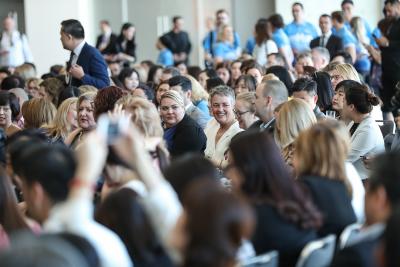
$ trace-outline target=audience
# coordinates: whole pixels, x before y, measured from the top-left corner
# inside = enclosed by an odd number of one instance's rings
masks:
[[[256,20],[253,34],[248,30],[245,53],[241,54],[239,36],[229,22],[229,15],[225,9],[217,10],[215,25],[209,24],[204,43],[205,63],[197,65],[198,57],[190,57],[190,36],[182,31],[184,17],[174,16],[172,31],[159,37],[158,47],[164,66],[154,64],[155,59],[143,59],[136,65],[132,64],[144,56],[142,46],[136,46],[136,27],[130,21],[122,25],[120,36],[114,36],[107,20],[101,20],[102,35],[97,40],[97,50],[86,43],[84,29],[79,21],[72,19],[62,21],[60,33],[63,48],[71,52],[66,65],[55,63],[47,74],[37,73],[33,62],[0,67],[0,208],[0,262],[7,266],[175,266],[230,267],[243,266],[254,257],[274,250],[278,251],[279,267],[295,266],[302,250],[312,241],[333,234],[337,241],[332,266],[395,266],[399,238],[393,226],[397,223],[397,173],[396,134],[392,152],[384,154],[383,137],[392,138],[386,131],[387,121],[382,126],[375,120],[400,120],[398,94],[393,93],[395,86],[382,86],[380,79],[389,77],[392,85],[399,81],[393,67],[397,61],[396,43],[400,2],[396,0],[385,0],[384,17],[372,34],[364,16],[355,16],[353,0],[343,0],[340,11],[318,17],[322,35],[318,36],[312,23],[307,22],[302,2],[291,3],[293,21],[286,26],[280,13]],[[1,44],[7,47],[9,25],[5,24]],[[385,114],[381,112],[382,105],[378,95],[383,96]],[[10,56],[0,52],[0,61]],[[354,229],[347,241],[347,231]]]

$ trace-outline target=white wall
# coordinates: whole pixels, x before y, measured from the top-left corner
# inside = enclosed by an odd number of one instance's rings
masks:
[[[306,16],[306,20],[314,24],[319,31],[318,22],[319,16],[324,13],[331,14],[331,12],[341,10],[341,4],[342,0],[304,0],[300,1],[304,6]],[[383,7],[382,1],[378,0],[353,0],[355,5],[354,11],[355,15],[361,16],[367,20],[371,28],[373,29],[376,27],[377,23],[383,16],[381,11]],[[276,8],[276,12],[281,14],[283,16],[285,24],[287,24],[293,21],[293,18],[291,12],[291,7],[293,3],[299,1],[275,0]]]
[[[60,24],[62,20],[69,19],[77,19],[81,21],[85,29],[86,35],[88,40],[93,40],[94,31],[93,10],[94,0],[24,0],[25,19],[25,25],[30,44],[39,75],[48,72],[50,67],[55,64],[64,64],[69,58],[69,52],[63,49],[60,40]]]

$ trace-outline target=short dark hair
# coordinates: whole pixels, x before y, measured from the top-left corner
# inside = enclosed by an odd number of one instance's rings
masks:
[[[164,68],[162,72],[164,74],[170,74],[173,76],[171,77],[179,76],[180,74],[179,69],[178,69],[175,67],[166,67],[168,68]]]
[[[348,52],[344,51],[341,51],[337,52],[334,56],[333,54],[332,59],[338,56],[342,56],[344,58],[344,62],[352,65],[352,58],[350,54]]]
[[[210,161],[199,154],[189,153],[179,158],[172,162],[170,166],[165,169],[164,174],[165,178],[169,181],[174,189],[177,193],[180,200],[182,201],[184,198],[185,189],[187,189],[190,184],[197,180],[202,179],[207,179],[211,180],[218,181],[219,175],[216,169]]]
[[[292,4],[292,8],[297,5],[300,6],[301,9],[304,10],[304,8],[303,4],[299,2],[296,2]]]
[[[154,91],[150,86],[149,86],[145,83],[139,82],[139,84],[136,89],[141,89],[145,94],[147,99],[152,102],[153,100],[154,102],[154,96],[155,98]]]
[[[9,76],[3,79],[0,85],[0,89],[3,90],[9,90],[15,88],[23,88],[25,87],[25,83],[24,79],[20,76],[16,75],[9,75]]]
[[[100,23],[103,24],[110,26],[110,24],[108,20],[101,20]]]
[[[279,28],[283,28],[284,26],[284,21],[281,15],[279,14],[273,14],[275,15],[271,15],[268,19],[268,22],[271,23],[271,24],[273,27],[278,29]]]
[[[172,21],[174,24],[178,21],[176,20],[182,19],[182,16],[174,16],[172,20]]]
[[[354,6],[354,2],[351,0],[343,0],[341,4],[341,8],[342,7],[346,4],[350,4]]]
[[[342,11],[334,11],[336,12],[332,12],[331,16],[333,21],[334,20],[335,20],[342,24],[343,22],[344,24],[344,16]]]
[[[398,0],[386,0],[384,3],[384,5],[391,4],[391,5],[400,4],[400,1]]]
[[[369,189],[372,191],[376,189],[381,186],[385,189],[387,197],[390,203],[390,205],[394,207],[396,204],[400,204],[400,165],[398,164],[400,161],[400,153],[397,151],[394,151],[377,156],[374,160],[369,180]]]
[[[21,162],[25,162],[22,168],[22,178],[26,181],[28,185],[34,182],[39,183],[52,201],[57,202],[64,201],[67,197],[69,190],[69,182],[73,179],[77,165],[72,151],[63,145],[52,145],[41,143],[37,144],[32,144],[22,155]]]
[[[15,95],[15,94],[8,92],[0,91],[0,106],[5,106],[9,105],[11,110],[12,116],[12,120],[16,119],[20,112],[20,106],[18,98]]]
[[[217,77],[213,77],[215,78],[210,78],[206,80],[206,85],[208,93],[209,92],[216,87],[221,85],[225,85],[224,81],[221,78]]]
[[[192,85],[190,79],[187,78],[187,77],[180,75],[179,76],[175,76],[169,79],[168,82],[170,87],[175,86],[181,86],[183,92],[191,91],[192,89]]]
[[[81,23],[77,20],[73,19],[68,19],[70,20],[65,20],[61,22],[62,28],[61,30],[65,33],[69,34],[75,38],[79,39],[83,39],[85,38],[85,34],[84,29]]]
[[[229,14],[226,9],[220,9],[216,11],[216,15],[223,13]]]
[[[320,18],[327,18],[331,19],[331,16],[328,14],[325,13],[321,15]]]
[[[315,96],[317,93],[317,84],[315,81],[308,77],[304,77],[296,80],[293,84],[291,89],[292,93],[297,92],[305,91],[306,92],[310,95]]]

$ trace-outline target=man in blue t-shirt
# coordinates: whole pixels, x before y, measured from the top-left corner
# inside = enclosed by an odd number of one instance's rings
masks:
[[[304,20],[304,8],[302,4],[297,2],[292,5],[293,22],[289,24],[284,28],[285,32],[289,38],[292,49],[295,55],[296,54],[302,53],[310,49],[309,45],[311,40],[318,36],[315,26],[308,22]]]
[[[351,31],[351,28],[350,23],[353,17],[354,2],[351,0],[343,0],[341,4],[342,11],[344,16],[345,24],[346,28],[350,31]],[[370,40],[374,39],[372,37],[372,32],[370,27],[366,20],[363,18],[362,18],[364,26],[366,31],[367,36]]]
[[[351,55],[353,63],[355,62],[356,58],[356,52],[357,40],[353,34],[346,28],[343,13],[342,11],[336,11],[331,14],[333,28],[335,29],[335,35],[341,38],[343,43],[344,49],[347,52]]]

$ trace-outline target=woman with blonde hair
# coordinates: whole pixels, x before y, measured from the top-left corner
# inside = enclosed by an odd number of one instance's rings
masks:
[[[51,123],[53,120],[57,111],[56,108],[52,102],[46,99],[40,98],[34,98],[25,102],[22,106],[22,114],[24,118],[24,125],[25,129],[34,128],[40,128],[44,125]]]
[[[334,65],[332,70],[329,73],[331,77],[331,80],[333,88],[335,89],[338,83],[344,80],[352,80],[361,83],[360,77],[359,76],[356,70],[351,64],[345,63],[344,64],[340,64]]]
[[[366,45],[370,45],[370,40],[367,35],[366,28],[365,28],[363,19],[360,17],[353,17],[350,22],[350,24],[353,34],[356,38],[357,42],[356,47],[356,59],[354,65],[355,69],[365,77],[365,76],[369,74],[371,67],[371,62],[369,58],[369,53],[365,46]]]
[[[78,98],[77,103],[77,111],[78,129],[72,131],[69,135],[65,140],[65,144],[73,148],[77,147],[84,136],[92,130],[96,128],[96,122],[94,116],[94,101],[96,97],[97,93],[93,92],[89,92],[84,94],[83,94]]]
[[[309,104],[307,104],[304,100],[300,99],[293,99],[283,104],[279,111],[278,117],[276,119],[276,125],[274,135],[276,141],[282,152],[282,155],[284,159],[289,166],[292,166],[293,162],[293,153],[295,149],[294,142],[300,133],[313,125],[317,122],[316,118]]]
[[[125,112],[131,116],[131,120],[136,127],[138,131],[142,136],[145,144],[145,147],[153,159],[153,165],[157,170],[162,171],[169,165],[169,154],[167,149],[163,140],[163,135],[164,131],[161,125],[161,120],[158,112],[155,106],[147,100],[130,95],[126,95],[118,100],[115,105],[116,110],[122,108]],[[141,195],[145,192],[144,187],[140,181],[136,177],[135,173],[120,164],[116,162],[108,161],[105,170],[105,183],[102,189],[102,199],[111,192],[123,188],[129,188]]]
[[[31,79],[27,79],[26,84],[26,89],[29,95],[33,97],[34,98],[39,98],[40,96],[39,91],[40,89],[39,84],[41,84],[43,80],[38,78],[29,78]]]
[[[239,123],[239,127],[245,130],[249,128],[259,129],[259,123],[255,123],[258,121],[258,117],[255,115],[256,111],[255,102],[256,97],[255,96],[255,92],[245,92],[237,95],[236,97],[234,113]]]
[[[345,162],[347,154],[347,149],[343,144],[343,140],[337,132],[324,124],[317,124],[300,133],[295,143],[294,159],[293,164],[299,180],[309,189],[313,198],[315,204],[324,216],[323,221],[323,225],[317,233],[321,236],[325,236],[329,234],[335,234],[339,236],[346,226],[356,222],[356,217],[351,202],[352,192],[352,188],[347,178],[346,173]]]
[[[54,142],[60,141],[64,142],[64,141],[71,132],[78,128],[77,115],[77,109],[76,105],[77,105],[78,98],[74,97],[73,98],[69,98],[63,101],[62,104],[58,107],[57,112],[54,118],[53,122],[48,125],[42,126],[47,132]]]
[[[239,57],[240,53],[240,49],[235,48],[234,45],[234,33],[233,28],[229,25],[222,25],[218,33],[217,42],[214,46],[213,48],[214,62],[216,64],[220,63],[224,61],[231,61],[235,60]]]
[[[195,78],[190,75],[183,75],[186,77],[191,81],[192,88],[191,99],[194,105],[197,107],[204,113],[210,117],[209,112],[208,104],[209,96],[208,92],[207,92]]]

